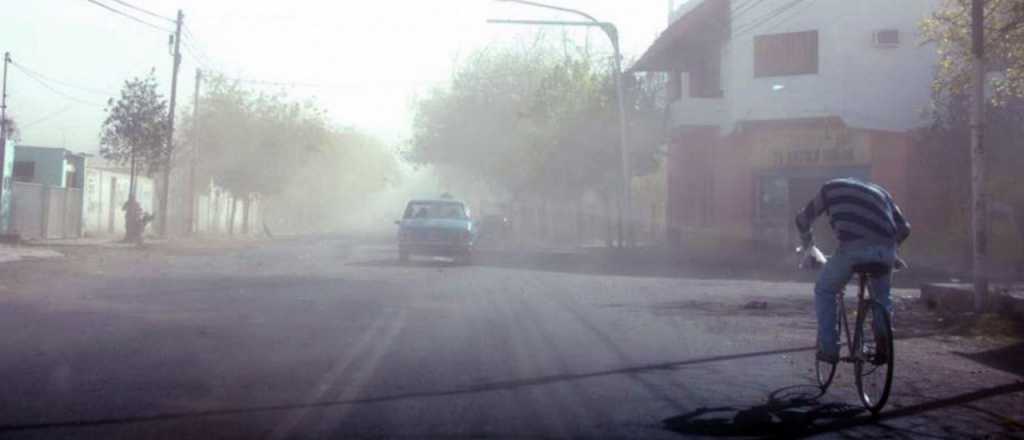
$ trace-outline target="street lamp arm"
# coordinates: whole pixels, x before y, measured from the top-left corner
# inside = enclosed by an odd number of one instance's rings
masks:
[[[595,23],[599,23],[603,27],[605,24],[601,22],[594,17],[584,12],[578,10],[567,8],[526,0],[496,0],[501,2],[516,3],[541,8],[576,14],[585,18]]]
[[[582,11],[574,9],[545,4],[528,0],[495,0],[504,3],[515,3],[533,7],[541,8],[575,14],[585,18],[604,31],[611,41],[617,53],[619,50],[619,39],[617,27],[613,23],[600,21],[593,16]]]

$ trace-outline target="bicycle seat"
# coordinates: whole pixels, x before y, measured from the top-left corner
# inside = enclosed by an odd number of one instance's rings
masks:
[[[879,276],[886,275],[891,272],[892,268],[887,264],[879,262],[875,262],[873,263],[866,263],[854,265],[852,269],[854,273],[863,274],[870,276]]]

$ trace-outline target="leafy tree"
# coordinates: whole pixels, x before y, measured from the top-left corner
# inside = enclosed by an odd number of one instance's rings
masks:
[[[1011,98],[1024,98],[1024,0],[986,0],[985,5],[985,49],[990,69],[998,73],[992,79],[995,104],[1002,104]],[[972,73],[972,64],[971,20],[970,16],[971,0],[946,0],[942,7],[922,23],[922,29],[926,38],[937,43],[940,57],[938,74],[934,86],[941,94],[959,95],[967,93]]]
[[[530,199],[542,202],[576,202],[589,192],[603,195],[606,200],[617,194],[621,177],[620,129],[615,84],[607,60],[593,57],[583,48],[576,47],[563,40],[559,45],[543,41],[526,47],[492,47],[473,53],[457,69],[449,86],[436,88],[416,103],[411,147],[405,152],[406,159],[416,164],[432,165],[442,172],[486,183],[496,193],[520,200]],[[627,108],[635,176],[647,174],[656,169],[655,145],[663,143],[662,111],[658,110],[653,97],[656,87],[642,81],[627,81]]]
[[[261,92],[245,87],[243,83],[215,75],[206,82],[200,104],[199,125],[189,116],[185,117],[186,136],[199,146],[199,180],[204,181],[211,179],[242,200],[244,213],[249,194],[259,194],[266,203],[273,206],[282,222],[312,228],[322,228],[383,186],[398,172],[392,155],[376,139],[353,130],[337,128],[330,123],[327,112],[312,101],[293,101],[281,92]]]
[[[130,164],[133,184],[139,170],[144,168],[149,175],[168,165],[170,150],[166,144],[168,121],[167,103],[157,91],[157,83],[152,70],[146,77],[133,79],[125,82],[120,97],[116,101],[112,98],[107,102],[107,116],[102,126],[100,155],[106,159],[111,160],[123,165]]]
[[[963,251],[969,242],[967,231],[970,181],[968,171],[962,164],[970,160],[966,146],[970,142],[969,93],[973,71],[970,0],[946,0],[944,4],[922,24],[923,35],[938,45],[939,61],[930,114],[932,125],[921,132],[919,141],[933,153],[925,156],[922,168],[937,170],[936,175],[946,179],[952,189],[943,195],[944,205],[956,207],[947,211],[947,218],[929,222],[945,226],[934,228],[935,238],[924,242],[941,243],[950,241],[957,254],[970,255]],[[987,103],[985,135],[987,178],[986,186],[994,207],[1008,208],[1015,213],[1018,227],[1024,226],[1024,192],[1019,184],[1019,169],[1024,157],[1020,142],[1024,134],[1024,41],[1024,0],[986,0],[984,4],[985,28],[984,42],[991,98]],[[993,241],[993,251],[998,255],[1000,248],[1017,242],[1003,237]],[[1024,227],[1016,235],[1024,238]]]

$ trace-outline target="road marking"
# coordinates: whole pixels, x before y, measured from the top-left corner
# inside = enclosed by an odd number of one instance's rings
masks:
[[[363,362],[357,365],[341,393],[333,400],[342,401],[349,401],[356,400],[359,394],[372,377],[378,365],[404,327],[405,323],[406,310],[402,309],[389,323],[388,327],[381,332],[380,336],[366,355]],[[337,414],[329,417],[324,415],[316,432],[328,435],[314,435],[318,437],[330,437],[329,433],[324,433],[345,420],[348,414],[355,406],[347,405],[337,409]]]
[[[334,363],[334,367],[322,376],[319,382],[311,391],[304,401],[310,404],[323,401],[326,394],[335,387],[344,374],[368,348],[371,343],[375,343],[370,355],[362,368],[350,377],[352,379],[342,394],[343,398],[338,400],[347,400],[359,389],[370,376],[362,373],[378,362],[383,353],[404,325],[405,310],[401,310],[396,316],[385,312],[371,324],[370,328],[362,334],[354,347],[341,355]],[[312,408],[308,407],[290,412],[287,418],[272,431],[268,438],[274,440],[290,438],[297,427],[308,415]],[[384,332],[384,340],[380,342],[378,338]],[[343,414],[348,412],[347,408]]]

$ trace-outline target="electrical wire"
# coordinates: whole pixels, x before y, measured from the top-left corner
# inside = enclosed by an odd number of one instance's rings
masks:
[[[186,24],[183,28],[183,33],[186,38],[182,39],[183,44],[186,46],[186,49],[195,61],[203,68],[209,70],[215,64],[200,40],[194,36],[194,35]]]
[[[16,66],[26,72],[30,73],[51,83],[78,90],[84,92],[105,97],[109,97],[116,94],[109,92],[77,85],[68,82],[55,79],[32,69],[22,64],[12,60],[11,64]]]
[[[749,0],[742,4],[737,4],[735,8],[732,9],[731,14],[732,19],[734,19],[745,14],[752,10],[755,10],[758,5],[764,2],[764,0]]]
[[[23,131],[28,129],[43,122],[47,121],[63,114],[75,108],[74,104],[67,104],[61,109],[46,115],[42,117],[23,125],[19,125],[19,130]]]
[[[733,38],[744,35],[753,31],[768,22],[793,9],[806,0],[793,0],[764,15],[734,29],[733,34]]]
[[[24,69],[18,65],[11,63],[15,68],[23,73],[27,76],[55,94],[60,96],[70,101],[76,102],[81,104],[98,107],[105,107],[105,105],[74,97],[63,92],[53,87],[44,79]]]
[[[159,31],[169,33],[174,33],[170,30],[148,22],[127,13],[111,7],[96,0],[86,0],[86,1],[113,13],[124,17]]]
[[[183,39],[182,42],[186,53],[202,68],[206,70],[212,70],[212,63],[208,57],[207,57],[190,44],[187,40]]]
[[[152,17],[161,19],[167,21],[171,23],[176,23],[176,20],[156,13],[134,5],[124,1],[120,0],[110,0],[123,6],[148,15]]]

